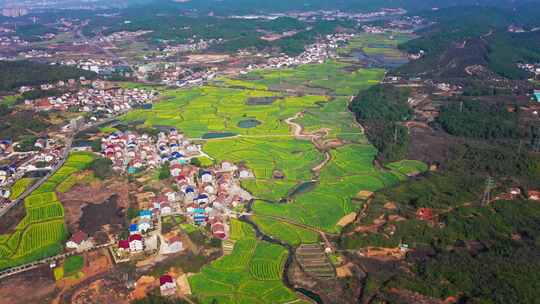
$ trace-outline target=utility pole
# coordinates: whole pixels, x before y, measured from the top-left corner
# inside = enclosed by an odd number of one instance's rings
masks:
[[[487,180],[486,178],[486,183],[482,201],[482,205],[485,206],[486,206],[490,203],[491,199],[491,192],[495,187],[495,183],[494,179],[490,176],[488,176]]]
[[[532,150],[536,152],[540,152],[540,127],[534,127],[532,133],[532,137],[531,142]]]

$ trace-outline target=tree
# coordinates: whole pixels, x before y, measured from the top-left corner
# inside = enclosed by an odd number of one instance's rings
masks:
[[[37,139],[37,137],[32,135],[33,136],[28,136],[26,137],[15,146],[15,150],[19,152],[26,152],[30,151],[37,150],[34,146],[35,143]]]
[[[90,169],[94,171],[95,176],[103,180],[108,178],[112,176],[113,173],[112,168],[112,164],[113,164],[111,160],[104,158],[99,158],[95,160],[90,164]]]
[[[158,177],[160,180],[164,180],[169,178],[171,177],[170,168],[170,164],[169,162],[165,162],[160,168]]]

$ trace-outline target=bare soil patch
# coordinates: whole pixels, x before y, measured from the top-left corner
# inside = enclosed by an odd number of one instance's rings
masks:
[[[18,223],[23,219],[26,214],[24,205],[22,202],[17,205],[11,208],[2,218],[0,222],[0,234],[8,234],[12,233],[15,229]]]
[[[64,299],[64,303],[83,304],[99,304],[103,303],[116,304],[125,304],[129,303],[128,295],[125,286],[121,280],[114,278],[108,277],[96,280],[85,286],[83,286],[74,293],[72,297],[68,298],[69,300]]]
[[[127,208],[128,202],[128,187],[124,182],[114,180],[105,182],[101,181],[96,181],[87,185],[77,185],[68,192],[63,194],[59,193],[58,197],[64,206],[66,222],[71,232],[82,230],[90,234],[99,230],[101,226],[109,223],[104,223],[104,220],[98,219],[94,226],[90,217],[84,214],[85,210],[98,218],[102,216],[97,212],[102,208],[96,207],[98,211],[93,208],[87,206],[96,206],[104,204],[111,204],[110,200],[114,195],[116,198],[114,214],[118,210]],[[114,219],[110,223],[113,227],[119,223],[116,219],[110,216],[112,205],[102,207],[106,217],[103,219]],[[83,217],[85,220],[85,225],[81,224]],[[84,230],[90,226],[90,231]]]
[[[124,223],[124,217],[125,209],[118,206],[118,196],[115,194],[100,204],[89,204],[82,208],[82,215],[79,222],[79,229],[91,235],[93,235],[101,230],[103,226],[108,225],[110,228],[110,232],[115,233],[119,233]]]
[[[0,280],[0,295],[2,295],[0,302],[3,303],[17,304],[38,303],[49,303],[54,297],[56,293],[56,288],[54,279],[51,271],[47,265],[42,266],[42,267]]]

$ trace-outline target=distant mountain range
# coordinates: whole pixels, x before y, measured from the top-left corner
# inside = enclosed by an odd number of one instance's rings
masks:
[[[434,8],[442,8],[456,6],[467,6],[476,5],[480,6],[513,7],[528,3],[540,3],[540,0],[478,0],[474,1],[466,0],[364,0],[305,0],[301,1],[281,0],[268,1],[264,0],[128,0],[130,5],[145,4],[149,2],[155,5],[168,5],[173,4],[182,8],[196,10],[200,12],[229,13],[281,12],[294,10],[298,11],[319,10],[335,10],[337,9],[347,11],[370,11],[385,8],[396,8],[400,7],[412,11],[430,10]]]
[[[456,6],[468,6],[473,5],[484,6],[511,7],[527,3],[540,3],[540,0],[478,0],[474,1],[466,0],[352,0],[278,0],[271,1],[261,0],[117,0],[113,1],[103,0],[51,0],[45,2],[41,0],[23,0],[19,1],[9,0],[0,0],[0,7],[20,6],[57,9],[70,8],[92,8],[119,7],[149,5],[167,7],[173,6],[184,9],[195,10],[201,13],[212,12],[218,14],[239,14],[271,12],[323,10],[366,11],[377,10],[383,8],[404,8],[410,11],[430,10],[434,8],[442,8]]]

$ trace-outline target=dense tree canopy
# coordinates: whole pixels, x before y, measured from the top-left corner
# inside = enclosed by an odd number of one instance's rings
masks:
[[[361,92],[354,99],[350,107],[358,119],[366,129],[366,134],[371,143],[378,148],[381,158],[386,161],[392,161],[402,159],[406,155],[409,139],[408,130],[397,123],[408,119],[411,114],[407,101],[410,94],[410,90],[397,88],[393,86],[385,85],[378,85]]]
[[[0,91],[7,91],[12,90],[24,85],[35,85],[54,82],[61,80],[73,79],[77,79],[82,76],[86,77],[88,79],[95,79],[97,75],[94,72],[82,70],[77,68],[65,66],[56,66],[28,61],[0,62],[0,85]]]

